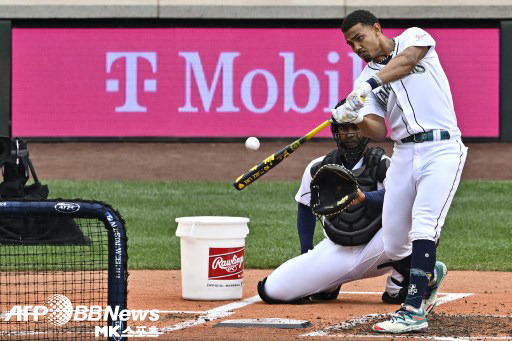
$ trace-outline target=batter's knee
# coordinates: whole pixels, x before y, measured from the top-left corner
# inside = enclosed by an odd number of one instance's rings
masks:
[[[411,248],[412,244],[405,245],[401,245],[393,242],[387,243],[385,241],[384,246],[384,251],[387,257],[394,261],[402,259],[408,256],[411,252]]]
[[[413,219],[412,223],[412,227],[408,235],[409,240],[413,241],[420,240],[425,240],[436,241],[439,236],[441,232],[442,225],[440,225],[437,218],[429,215],[423,214],[417,214]]]
[[[388,230],[383,232],[383,237],[384,251],[387,257],[394,261],[402,259],[408,256],[411,252],[412,248],[412,244],[410,240],[407,232],[398,233],[401,231]]]
[[[422,240],[429,240],[435,242],[438,236],[435,231],[435,229],[431,229],[433,230],[428,232],[424,231],[411,231],[409,235],[411,241]]]

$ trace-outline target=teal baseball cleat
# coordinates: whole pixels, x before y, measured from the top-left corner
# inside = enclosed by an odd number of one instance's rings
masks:
[[[416,309],[410,306],[402,305],[402,307],[393,314],[390,319],[373,325],[372,330],[381,333],[404,333],[424,330],[428,328],[428,323],[424,309]]]
[[[448,271],[446,265],[439,261],[437,261],[434,268],[435,274],[433,281],[429,284],[424,301],[425,310],[426,314],[428,314],[433,311],[437,304],[438,294],[438,290]]]

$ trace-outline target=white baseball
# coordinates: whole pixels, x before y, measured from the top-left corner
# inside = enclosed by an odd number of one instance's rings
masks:
[[[254,137],[250,137],[245,141],[245,145],[246,149],[253,151],[255,151],[259,149],[260,145],[258,138]]]

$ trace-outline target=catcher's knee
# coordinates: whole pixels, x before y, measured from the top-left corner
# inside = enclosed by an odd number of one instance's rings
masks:
[[[258,282],[257,289],[259,295],[263,302],[270,304],[298,304],[302,302],[302,299],[298,299],[289,301],[285,301],[277,299],[271,298],[267,293],[265,290],[265,284],[267,280],[266,276],[263,280]]]
[[[273,299],[267,294],[264,287],[267,280],[267,278],[266,276],[263,280],[258,282],[257,289],[259,295],[263,302],[270,304],[284,303],[282,301]]]

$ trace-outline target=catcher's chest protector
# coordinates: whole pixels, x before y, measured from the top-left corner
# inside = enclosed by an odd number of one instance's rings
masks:
[[[334,242],[340,245],[347,246],[354,246],[367,244],[382,226],[382,208],[367,205],[364,203],[359,205],[350,207],[343,212],[333,216],[324,217],[323,223],[324,229],[328,237]],[[361,168],[352,170],[359,184],[361,191],[365,192],[377,190],[378,177],[380,161],[385,152],[380,148],[369,148],[364,158],[364,162]]]

